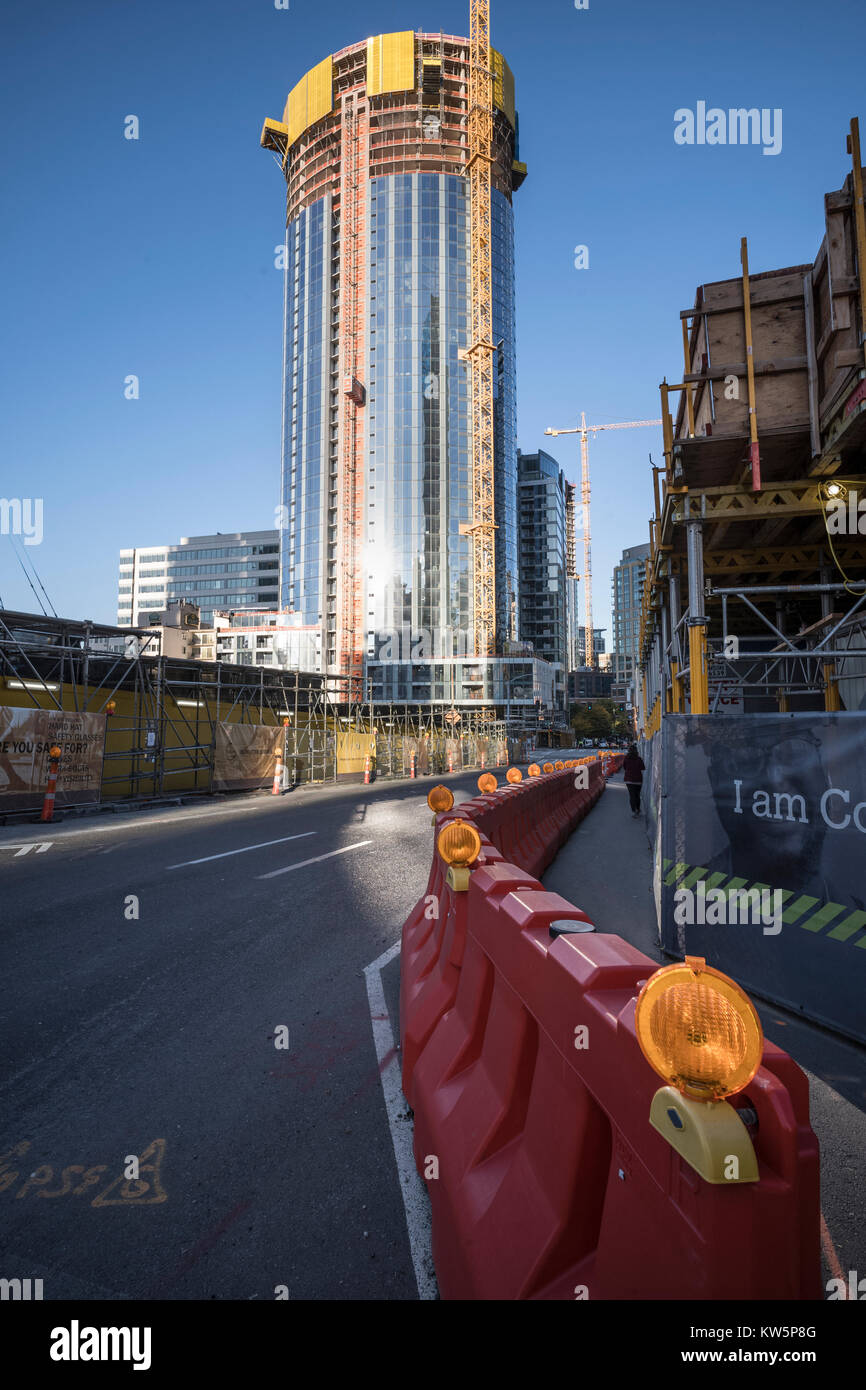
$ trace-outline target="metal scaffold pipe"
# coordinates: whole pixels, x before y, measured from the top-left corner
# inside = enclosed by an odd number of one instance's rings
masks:
[[[702,523],[698,520],[689,520],[686,525],[689,607],[689,659],[692,715],[709,713],[706,632],[707,620],[704,609],[704,583],[703,568]]]

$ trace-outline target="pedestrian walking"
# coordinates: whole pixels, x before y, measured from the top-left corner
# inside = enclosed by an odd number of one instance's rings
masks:
[[[636,745],[632,743],[629,747],[623,763],[623,776],[628,790],[631,813],[634,819],[640,815],[641,790],[645,765],[638,753]]]

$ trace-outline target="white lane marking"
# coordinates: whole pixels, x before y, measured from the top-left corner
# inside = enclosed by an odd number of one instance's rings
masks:
[[[419,1300],[435,1300],[438,1296],[438,1287],[432,1269],[432,1253],[430,1204],[424,1184],[415,1164],[412,1143],[414,1126],[398,1116],[405,1115],[407,1104],[401,1089],[401,1066],[381,979],[381,971],[401,950],[400,940],[365,968],[365,973],[372,1028],[387,1115],[406,1218],[407,1229]]]
[[[167,869],[174,869],[203,863],[245,852],[282,843],[300,838],[306,838],[318,832],[304,832],[273,840],[268,842],[264,842],[196,859],[167,867]]]
[[[261,879],[268,879],[313,864],[320,862],[340,854],[371,844],[373,840],[367,840],[353,845],[347,846],[320,856],[303,861],[257,876]]]
[[[206,811],[192,812],[183,807],[174,808],[173,814],[156,817],[146,812],[142,812],[139,819],[118,820],[105,814],[98,824],[76,827],[58,828],[56,832],[56,843],[66,839],[73,840],[86,834],[101,834],[139,828],[150,825],[185,823],[194,820],[225,816],[233,816],[251,812],[266,812],[273,808],[270,801],[263,804],[261,799],[247,805],[228,806]],[[128,812],[129,817],[140,813]]]
[[[35,849],[36,853],[42,853],[47,851],[54,842],[32,842],[28,843],[12,842],[12,843],[0,845],[0,849],[11,849],[16,850],[15,857],[20,857]]]

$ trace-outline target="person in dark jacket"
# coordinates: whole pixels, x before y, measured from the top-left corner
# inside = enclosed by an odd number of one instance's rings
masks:
[[[631,812],[633,817],[639,817],[640,811],[641,789],[645,764],[639,755],[635,744],[630,744],[623,765],[623,776],[628,790]]]

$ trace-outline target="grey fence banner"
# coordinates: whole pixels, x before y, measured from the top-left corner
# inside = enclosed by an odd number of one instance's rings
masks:
[[[732,721],[708,716],[667,715],[662,722],[661,879],[660,940],[669,954],[702,956],[747,989],[866,1042],[866,713],[814,714],[753,715]]]

